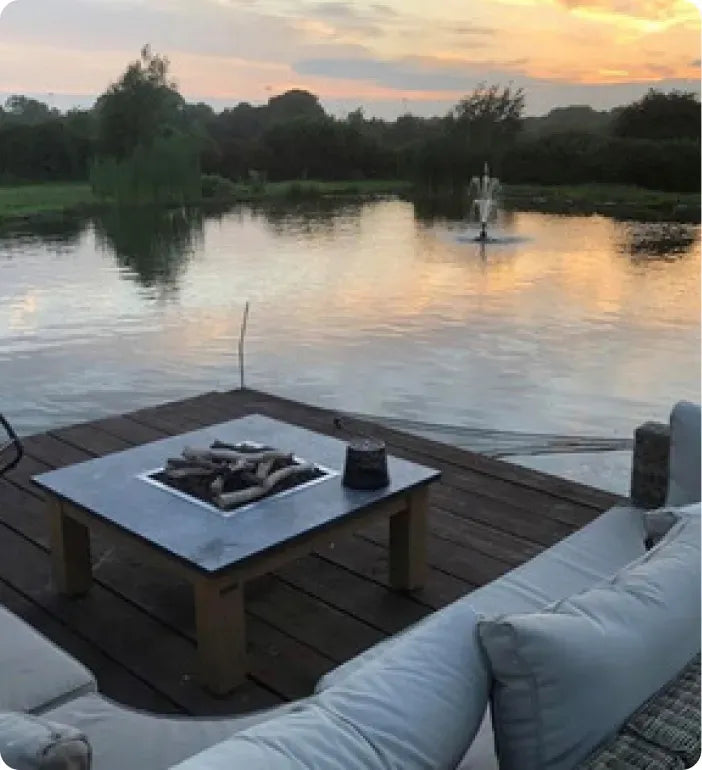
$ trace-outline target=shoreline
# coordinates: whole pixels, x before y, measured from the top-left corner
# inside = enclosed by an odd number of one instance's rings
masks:
[[[597,214],[614,218],[700,224],[700,195],[693,193],[673,193],[626,186],[599,184],[561,186],[531,185],[504,185],[502,192],[502,206],[509,210],[536,211],[555,214],[588,215]],[[371,200],[388,196],[398,196],[407,201],[422,200],[422,196],[416,196],[411,183],[400,180],[350,180],[335,182],[297,181],[267,183],[258,187],[235,182],[233,192],[224,197],[202,199],[181,204],[217,211],[241,203],[282,202],[292,203],[325,199]],[[110,203],[96,199],[87,182],[43,183],[0,187],[0,230],[23,225],[40,225],[93,215],[109,207]]]
[[[347,198],[351,200],[372,200],[380,197],[405,195],[411,187],[410,183],[399,180],[372,180],[325,182],[299,180],[267,183],[260,187],[234,182],[232,192],[227,196],[202,198],[177,204],[131,203],[126,207],[162,205],[166,208],[174,208],[178,206],[201,207],[205,210],[220,211],[237,204],[274,201],[291,203],[318,199]],[[87,182],[68,182],[64,183],[40,183],[16,185],[0,185],[0,230],[21,225],[45,224],[94,215],[109,208],[112,203],[96,198]]]
[[[550,186],[540,185],[508,185],[504,187],[503,202],[507,208],[526,211],[540,211],[556,214],[597,214],[625,220],[668,221],[672,222],[700,224],[700,193],[685,193],[658,191],[629,186],[601,184]]]

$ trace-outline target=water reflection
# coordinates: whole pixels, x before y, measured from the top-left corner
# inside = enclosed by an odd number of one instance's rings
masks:
[[[421,198],[413,201],[415,220],[422,225],[427,226],[444,225],[453,230],[458,231],[475,228],[475,233],[477,237],[479,221],[475,213],[468,204],[467,199],[457,196],[438,198]],[[488,226],[488,234],[498,234],[508,232],[514,228],[518,213],[511,209],[500,206],[498,198],[498,204]]]
[[[0,230],[0,256],[11,257],[15,254],[22,252],[34,245],[47,247],[58,253],[67,252],[73,249],[84,231],[88,225],[88,221],[85,217],[56,215],[36,218],[30,223],[24,223],[14,224],[6,229]]]
[[[203,213],[196,209],[165,209],[157,207],[140,207],[136,208],[111,208],[99,214],[94,220],[96,239],[99,246],[113,254],[119,264],[145,288],[157,289],[162,296],[177,291],[178,282],[194,252],[202,246],[203,230]]]
[[[673,261],[688,255],[697,238],[697,228],[693,225],[681,223],[654,223],[628,222],[621,227],[621,236],[618,240],[617,246],[618,250],[631,256],[633,261],[640,263],[645,263],[658,260]]]
[[[284,201],[256,204],[251,207],[253,214],[265,220],[275,235],[288,235],[292,232],[313,238],[322,235],[327,236],[333,234],[336,227],[342,222],[358,223],[362,203],[358,202],[341,201],[333,198],[322,198],[315,200],[309,200],[292,203]]]
[[[457,220],[462,220],[468,217],[469,211],[469,206],[466,198],[459,196],[432,196],[430,197],[419,197],[414,200],[414,211],[417,221],[427,224],[432,224],[438,221]]]
[[[699,227],[677,239],[686,256],[665,262],[643,245],[654,232],[601,217],[574,217],[514,212],[504,222],[504,233],[526,239],[519,243],[481,245],[458,242],[461,220],[421,221],[411,203],[384,201],[352,206],[313,202],[292,206],[241,206],[217,218],[164,219],[161,212],[112,212],[81,233],[72,251],[60,254],[38,242],[17,246],[23,259],[0,260],[0,380],[3,384],[3,408],[24,432],[238,384],[237,344],[244,301],[252,301],[247,338],[246,381],[253,386],[340,409],[472,427],[629,437],[636,423],[664,418],[675,398],[699,398]],[[645,269],[626,253],[634,240],[649,257]]]

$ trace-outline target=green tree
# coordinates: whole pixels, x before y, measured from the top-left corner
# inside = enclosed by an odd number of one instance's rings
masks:
[[[46,104],[35,99],[21,95],[14,95],[7,98],[4,105],[4,108],[0,108],[0,122],[27,125],[37,125],[46,121],[60,117],[60,113],[56,108],[51,108]]]
[[[292,89],[282,94],[271,97],[264,109],[266,122],[270,123],[287,121],[292,119],[303,118],[311,120],[323,120],[326,115],[324,109],[320,104],[317,96],[305,90],[299,89]]]
[[[437,132],[427,131],[425,139],[418,145],[414,155],[414,176],[417,183],[432,194],[462,194],[470,178],[482,171],[484,161],[488,161],[492,170],[500,177],[503,157],[515,141],[521,129],[521,116],[524,105],[524,94],[522,89],[503,88],[498,85],[486,86],[482,84],[455,106],[442,122],[441,131]]]
[[[527,117],[523,119],[522,135],[528,138],[534,138],[572,131],[605,134],[609,133],[615,119],[621,108],[608,111],[598,111],[587,105],[572,105],[565,107],[558,107],[551,110],[546,115],[539,117]]]
[[[481,149],[490,150],[496,145],[512,142],[516,138],[521,128],[521,118],[524,107],[525,96],[522,88],[514,90],[509,86],[502,88],[498,85],[486,86],[482,84],[456,105],[449,116],[454,128],[463,133],[476,150]]]
[[[185,104],[174,82],[169,79],[169,59],[153,53],[147,44],[142,50],[140,59],[131,63],[118,81],[110,86],[96,102],[98,150],[100,154],[121,159],[129,157],[138,146],[149,146],[157,139],[188,128],[184,108]]]
[[[687,139],[700,141],[700,101],[696,94],[674,90],[667,94],[651,88],[644,97],[624,108],[618,116],[614,125],[614,133],[618,136],[628,138],[659,140]]]
[[[200,154],[209,138],[205,125],[210,115],[205,105],[193,105],[189,110],[174,82],[169,79],[169,62],[167,58],[153,53],[148,45],[142,49],[140,59],[130,64],[118,82],[109,87],[96,103],[97,129],[97,156],[92,165],[90,177],[95,193],[120,203],[182,203],[197,200],[200,195]]]

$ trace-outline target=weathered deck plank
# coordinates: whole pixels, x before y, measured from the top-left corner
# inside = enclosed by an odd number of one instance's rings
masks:
[[[258,671],[267,672],[279,668],[273,681],[267,681],[265,673],[260,681],[272,691],[289,698],[304,695],[319,677],[335,664],[360,651],[381,638],[373,630],[355,619],[347,617],[317,600],[283,585],[280,590],[289,593],[280,602],[283,637],[279,638],[274,630],[264,628],[271,609],[255,600],[248,603],[249,634],[253,650],[250,661],[252,676],[256,679]],[[170,575],[163,574],[125,547],[116,548],[101,538],[92,536],[92,545],[96,579],[101,585],[115,590],[162,621],[193,639],[194,635],[189,588],[183,584],[179,586]],[[297,620],[298,616],[308,618],[315,613],[334,615],[317,625],[344,630],[344,652],[325,648],[325,641],[329,642],[333,637],[319,637],[313,624],[306,628]],[[37,437],[29,443],[28,452],[39,453],[55,467],[60,465],[61,450],[52,437]],[[35,524],[43,515],[42,504],[37,499],[33,509],[35,525],[31,535],[46,549],[47,543],[43,532]],[[85,460],[94,456],[80,448],[73,447],[70,453],[72,460]],[[14,523],[27,532],[28,518],[24,517]],[[138,585],[134,585],[133,574],[138,568],[141,578]],[[271,645],[275,646],[274,660],[266,651]],[[306,650],[295,644],[296,639],[312,649]],[[73,440],[79,440],[75,431],[70,431]],[[259,662],[259,649],[265,660]],[[308,677],[301,683],[302,673]]]
[[[247,586],[246,605],[249,640],[250,674],[245,685],[226,698],[213,698],[198,686],[192,676],[196,664],[192,596],[187,585],[143,562],[138,552],[92,536],[95,585],[88,597],[72,601],[58,596],[51,585],[47,524],[42,494],[31,482],[32,475],[250,413],[257,412],[333,435],[332,412],[251,390],[209,393],[121,415],[58,429],[24,439],[26,457],[0,484],[0,601],[96,671],[103,693],[140,708],[201,714],[243,712],[310,693],[318,677],[334,666],[517,565],[589,521],[617,499],[612,495],[394,430],[351,419],[350,424],[383,437],[393,454],[440,469],[444,476],[430,497],[429,578],[425,588],[408,596],[389,591],[387,575],[387,527],[379,523],[341,539]]]

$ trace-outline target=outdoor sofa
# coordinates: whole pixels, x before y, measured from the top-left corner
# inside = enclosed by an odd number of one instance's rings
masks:
[[[0,607],[0,756],[16,770],[257,770],[317,768],[321,770],[494,770],[512,770],[566,770],[577,767],[684,768],[686,760],[675,746],[658,745],[624,724],[633,716],[639,719],[660,692],[674,718],[669,683],[686,683],[686,714],[699,722],[700,582],[700,407],[682,401],[673,409],[669,427],[651,423],[637,430],[631,501],[611,509],[540,555],[325,675],[309,698],[250,716],[213,719],[162,717],[126,708],[99,695],[93,674],[17,617]],[[699,745],[699,733],[687,742],[688,751]],[[597,753],[610,752],[598,765]],[[623,749],[612,743],[622,735]],[[676,735],[686,733],[678,720]]]

